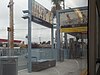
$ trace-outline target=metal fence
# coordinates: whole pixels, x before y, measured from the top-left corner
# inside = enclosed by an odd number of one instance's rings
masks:
[[[31,53],[32,57],[35,57],[38,59],[37,60],[47,59],[53,59],[57,60],[57,51],[58,53],[57,49],[43,48],[37,48],[35,49],[31,49]],[[20,49],[15,49],[11,50],[11,55],[14,56],[18,56],[18,68],[19,70],[24,69],[28,68],[27,67],[27,61],[28,51],[25,47],[25,49],[22,49],[18,48]],[[0,55],[4,56],[8,56],[9,54],[9,49],[5,48],[7,49],[0,49]],[[64,59],[69,59],[69,49],[64,49],[62,50],[64,53]],[[84,58],[88,57],[86,56],[87,54],[87,50],[83,50],[82,53],[82,57],[86,57]],[[35,61],[36,59],[34,58],[32,58],[32,61]]]
[[[57,49],[43,48],[38,48],[34,49],[31,49],[31,51],[32,55],[31,53],[32,57],[36,57],[38,59],[37,60],[48,59],[53,59],[57,60],[57,51],[58,53]],[[11,51],[11,55],[14,56],[18,56],[18,68],[19,70],[27,68],[27,61],[28,51],[25,47],[25,49],[18,48],[20,49],[14,49],[10,50]],[[9,50],[10,49],[4,48],[6,49],[3,48],[1,49],[0,50],[0,56],[8,56],[9,54]],[[68,59],[69,57],[69,50],[67,49],[63,49],[64,55],[64,59]],[[32,58],[32,61],[35,61],[36,59]]]
[[[9,52],[11,52],[11,56],[18,56],[18,68],[19,70],[27,68],[27,59],[25,57],[27,53],[27,49],[19,49],[21,48],[11,49],[13,50],[6,48],[0,48],[0,56],[9,56]]]

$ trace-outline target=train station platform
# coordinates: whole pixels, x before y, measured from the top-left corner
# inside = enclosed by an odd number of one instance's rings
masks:
[[[18,75],[80,75],[80,73],[81,73],[83,69],[85,69],[87,65],[86,64],[86,59],[67,59],[63,62],[57,62],[56,66],[48,69],[37,72],[28,73],[27,69],[21,70],[18,72]]]

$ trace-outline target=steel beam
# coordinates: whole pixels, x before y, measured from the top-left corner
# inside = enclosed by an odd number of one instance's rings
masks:
[[[86,7],[81,7],[77,8],[79,7],[75,8],[67,9],[57,11],[60,13],[70,12],[74,11],[71,9],[77,9],[84,10],[88,10],[88,7],[84,6]]]

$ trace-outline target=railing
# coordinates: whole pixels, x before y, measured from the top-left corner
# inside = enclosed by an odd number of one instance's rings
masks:
[[[37,48],[35,49],[34,47],[32,50],[31,48],[31,53],[32,57],[37,57],[38,61],[40,59],[57,59],[57,49],[43,48]],[[25,55],[25,56],[27,59],[28,51],[26,48],[22,49],[18,48],[20,49],[15,49],[11,50],[11,55],[14,56],[20,56]],[[5,48],[7,49],[0,49],[0,56],[8,56],[9,54],[9,49]],[[64,57],[65,59],[69,58],[69,49],[62,49],[64,52]],[[87,50],[86,49],[82,50],[81,47],[79,51],[81,52],[82,56],[85,56],[85,58],[87,54],[86,53]]]
[[[0,56],[8,56],[9,55],[9,51],[10,51],[12,56],[19,56],[23,54],[27,53],[27,49],[22,49],[20,48],[16,49],[18,48],[14,49],[2,48],[0,48]]]
[[[58,53],[57,49],[43,48],[35,48],[37,49],[33,49],[31,50],[32,56],[32,57],[36,57],[38,61],[39,60],[44,59],[53,59],[57,60],[57,51]],[[27,68],[27,62],[28,50],[26,49],[14,49],[12,50],[11,51],[11,55],[14,56],[18,56],[18,68],[19,70]],[[69,49],[62,49],[62,51],[64,52],[64,56],[62,53],[64,59],[69,59]],[[5,55],[8,56],[9,50],[10,49],[0,49],[0,55],[5,56]],[[82,51],[83,54],[81,55],[84,56],[86,57],[86,50]],[[36,61],[37,60],[35,58],[32,58],[32,61]]]
[[[27,59],[25,57],[27,53],[27,49],[21,49],[19,48],[15,49],[11,49],[13,50],[6,48],[0,48],[0,56],[9,56],[9,49],[11,51],[11,55],[14,56],[18,56],[18,70],[24,69],[27,68]]]

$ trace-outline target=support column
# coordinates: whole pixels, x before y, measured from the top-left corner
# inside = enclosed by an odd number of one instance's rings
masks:
[[[67,37],[67,33],[64,33],[64,35],[65,41],[64,39],[65,43],[65,49],[69,48],[68,47],[68,42]]]
[[[52,26],[51,31],[51,35],[52,47],[52,59],[55,58],[54,53],[54,47],[55,49],[54,40],[54,30],[53,19],[52,20]]]
[[[57,43],[56,47],[57,51],[57,60],[60,61],[61,61],[61,51],[60,46],[61,48],[60,41],[60,16],[59,12],[56,12],[57,25]]]
[[[88,22],[89,26],[89,54],[88,52],[89,56],[88,54],[89,61],[89,65],[88,63],[89,72],[88,70],[89,74],[90,75],[96,75],[96,49],[97,51],[96,44],[97,46],[96,41],[96,33],[97,35],[96,30],[96,0],[89,0],[89,15],[88,13],[89,17],[89,24]]]
[[[81,41],[82,45],[81,43],[82,47],[82,51],[81,49],[82,53],[81,56],[84,57],[86,53],[84,53],[84,43],[83,39],[84,41],[83,36],[84,34],[81,33],[80,36],[81,34]]]
[[[28,72],[31,73],[32,72],[32,68],[31,57],[31,22],[32,10],[32,0],[28,0],[28,8],[29,12],[28,15],[29,13],[28,24]]]
[[[98,22],[98,56],[100,59],[100,17],[99,15]]]
[[[52,20],[52,24],[51,33],[51,37],[52,45],[52,49],[54,49],[54,29],[53,22],[53,18]]]
[[[100,59],[100,0],[97,0],[97,4],[96,2],[97,6],[97,21],[98,19],[97,24],[98,22],[98,28],[97,26],[98,30],[98,56]]]
[[[75,57],[75,47],[74,40],[75,39],[71,38],[69,40],[69,59],[74,59]]]
[[[66,57],[65,57],[67,60],[68,56],[68,42],[67,37],[67,33],[64,33],[64,37],[65,41],[64,39],[65,43],[64,41],[64,46]]]

